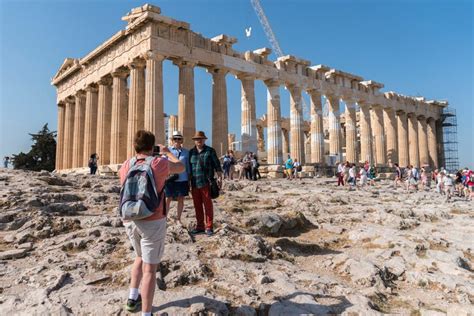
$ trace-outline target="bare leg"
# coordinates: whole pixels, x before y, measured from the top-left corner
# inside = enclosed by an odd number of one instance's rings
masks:
[[[169,212],[172,199],[172,197],[167,197],[166,200],[166,206],[167,214],[171,214]]]
[[[132,266],[130,288],[139,288],[141,280],[142,280],[142,258],[140,257],[136,257],[134,262]]]
[[[177,219],[181,224],[181,218],[184,207],[184,198],[183,196],[179,196],[178,198],[177,205]]]
[[[142,312],[152,312],[152,307],[153,299],[156,283],[156,274],[157,264],[151,264],[143,263],[143,267],[142,292]]]

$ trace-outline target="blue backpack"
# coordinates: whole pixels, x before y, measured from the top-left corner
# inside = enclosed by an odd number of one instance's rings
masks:
[[[130,159],[128,172],[120,193],[120,204],[118,210],[119,214],[123,220],[139,220],[144,219],[154,214],[156,208],[158,208],[162,199],[163,189],[158,195],[157,192],[155,182],[151,166],[154,157],[148,156],[150,157],[138,159],[134,157]],[[165,203],[163,203],[164,213],[166,215]],[[136,164],[139,160],[144,161],[142,164]]]

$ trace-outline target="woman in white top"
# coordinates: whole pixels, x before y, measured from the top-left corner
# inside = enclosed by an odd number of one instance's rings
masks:
[[[359,174],[360,176],[360,186],[362,187],[366,185],[367,183],[367,173],[364,167],[365,166],[361,166]]]

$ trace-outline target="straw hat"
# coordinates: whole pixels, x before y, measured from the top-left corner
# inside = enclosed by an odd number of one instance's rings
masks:
[[[181,132],[179,131],[173,131],[172,138],[183,138],[183,136]]]
[[[207,139],[207,138],[204,132],[202,131],[197,131],[193,137],[192,138],[193,140],[202,139]]]

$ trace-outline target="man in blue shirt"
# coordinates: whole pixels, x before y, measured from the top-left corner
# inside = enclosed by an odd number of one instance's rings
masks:
[[[168,178],[165,188],[166,201],[168,211],[170,208],[170,204],[172,200],[177,200],[177,221],[181,224],[181,217],[184,206],[184,197],[189,195],[189,174],[190,170],[189,157],[189,150],[182,147],[183,141],[183,137],[180,131],[174,131],[172,137],[172,146],[168,147],[171,153],[172,153],[186,166],[186,170],[180,174],[172,175]]]
[[[293,177],[293,160],[292,160],[290,155],[288,155],[288,158],[285,163],[285,172],[287,176],[287,179],[291,180]]]

